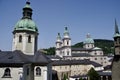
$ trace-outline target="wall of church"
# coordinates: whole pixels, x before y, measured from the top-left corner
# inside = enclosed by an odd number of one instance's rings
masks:
[[[35,80],[48,80],[47,77],[47,67],[45,66],[36,66],[34,69],[35,74],[34,72]],[[37,75],[36,72],[36,68],[39,67],[40,67],[41,71],[41,75]]]
[[[23,69],[19,67],[19,68],[5,67],[1,68],[0,69],[0,80],[20,80],[21,76],[22,78]],[[9,71],[10,69],[10,74],[9,75]],[[9,69],[8,71],[5,69]],[[8,72],[5,72],[6,71]]]
[[[37,44],[35,39],[37,39],[35,34],[29,33],[23,32],[25,33],[21,32],[22,33],[18,32],[20,33],[16,33],[14,34],[13,43],[12,50],[20,50],[24,53],[30,55],[34,55],[34,53],[36,49],[34,48],[37,48]],[[20,38],[21,35],[21,40]]]
[[[94,50],[90,52],[90,55],[96,56],[97,55],[101,55],[102,56],[103,55],[103,51],[101,50]]]

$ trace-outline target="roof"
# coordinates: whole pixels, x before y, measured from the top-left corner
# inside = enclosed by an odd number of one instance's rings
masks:
[[[91,50],[102,50],[102,49],[98,47],[95,47]]]
[[[46,56],[50,59],[60,59],[62,58],[56,55],[48,55]]]
[[[33,57],[33,62],[39,64],[37,63],[43,64],[47,64],[51,62],[51,61],[45,54],[40,52],[41,51],[37,51]]]
[[[83,43],[86,44],[94,44],[94,41],[91,37],[89,33],[88,32],[87,37]]]
[[[27,1],[25,7],[23,9],[23,15],[22,19],[19,20],[16,24],[13,32],[18,31],[31,31],[37,33],[38,31],[37,27],[35,23],[32,19],[32,9],[30,5],[30,2]]]
[[[93,49],[80,48],[71,48],[73,52],[74,51],[89,51]]]
[[[110,72],[99,72],[97,73],[101,76],[111,76],[113,74]]]
[[[120,37],[120,35],[117,23],[116,18],[115,21],[115,32],[114,37]]]
[[[83,48],[71,48],[73,52],[74,51],[91,51],[102,50],[102,49],[98,47],[94,47],[89,49]]]
[[[69,38],[69,32],[67,27],[65,27],[64,34],[64,38]]]
[[[17,22],[15,26],[14,30],[26,30],[36,32],[38,31],[37,27],[34,21],[30,19],[29,19],[25,18],[27,19],[22,19]]]
[[[51,62],[52,61],[45,56],[45,55],[40,52],[39,51],[34,54],[36,55],[27,55],[21,52],[22,51],[15,50],[17,51],[1,51],[0,54],[0,67],[7,66],[23,66],[23,64],[29,63],[36,64],[36,63],[40,65],[45,65]],[[11,65],[12,64],[14,65]]]
[[[96,67],[98,67],[102,66],[102,65],[92,61],[86,59],[84,60],[57,60],[52,62],[53,67],[54,66],[65,65],[81,65],[79,64],[84,65],[90,65],[90,64]]]
[[[93,57],[93,56],[87,53],[74,53],[73,52],[72,57]]]

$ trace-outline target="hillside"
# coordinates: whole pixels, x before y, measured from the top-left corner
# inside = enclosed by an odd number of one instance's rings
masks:
[[[106,55],[107,54],[114,53],[114,45],[113,40],[99,39],[94,39],[95,45],[97,47],[103,48],[102,49]],[[47,49],[43,49],[48,52],[46,53],[49,55],[54,55],[55,53],[55,48],[53,47],[51,47]],[[82,48],[83,46],[83,42],[78,42],[80,43],[77,43],[71,46],[73,47],[80,48],[78,47]]]
[[[103,48],[101,49],[103,50],[105,54],[114,53],[114,45],[113,40],[99,39],[94,39],[95,45],[97,47]],[[78,42],[80,43],[77,43],[71,47],[78,47],[76,48],[81,47],[82,49],[83,45],[83,42]]]

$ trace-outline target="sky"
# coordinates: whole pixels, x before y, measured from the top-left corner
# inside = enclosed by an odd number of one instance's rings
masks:
[[[39,32],[38,45],[38,49],[45,48],[47,48],[55,46],[56,37],[58,32],[60,33],[63,38],[63,36],[64,28],[67,27],[70,33],[70,36],[72,41],[72,45],[85,40],[87,32],[88,33],[90,33],[92,38],[95,39],[108,39],[113,40],[114,30],[114,25],[115,18],[116,18],[118,26],[120,26],[120,0],[29,0],[31,4],[30,4],[33,10],[33,13],[32,18],[35,22],[38,28]],[[13,36],[12,32],[18,20],[20,20],[22,17],[22,9],[25,5],[27,0],[0,0],[0,50],[4,50],[8,51],[12,49],[12,40]]]

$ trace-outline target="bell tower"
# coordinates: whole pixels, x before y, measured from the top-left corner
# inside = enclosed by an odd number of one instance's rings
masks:
[[[71,56],[71,39],[69,35],[69,32],[67,27],[65,27],[63,38],[63,48],[62,46],[63,49],[62,50],[63,56]]]
[[[120,70],[120,35],[118,27],[116,20],[115,21],[115,31],[113,39],[114,37],[114,49],[115,47],[114,57],[112,63],[112,80],[119,80],[120,78],[120,73],[119,68]]]
[[[32,9],[30,5],[30,2],[28,1],[27,0],[26,4],[23,9],[23,16],[16,24],[13,31],[13,37],[14,35],[13,40],[12,51],[16,50],[20,50],[25,54],[30,55],[34,55],[34,54],[37,50],[37,43],[38,35],[38,31],[37,27],[35,23],[32,19]]]
[[[115,28],[114,41],[115,53],[115,55],[120,55],[120,35],[118,27],[116,20],[115,21]]]
[[[61,38],[60,33],[58,33],[56,43],[56,55],[57,55],[61,57],[62,57],[62,53],[61,50],[62,46],[62,42]]]

